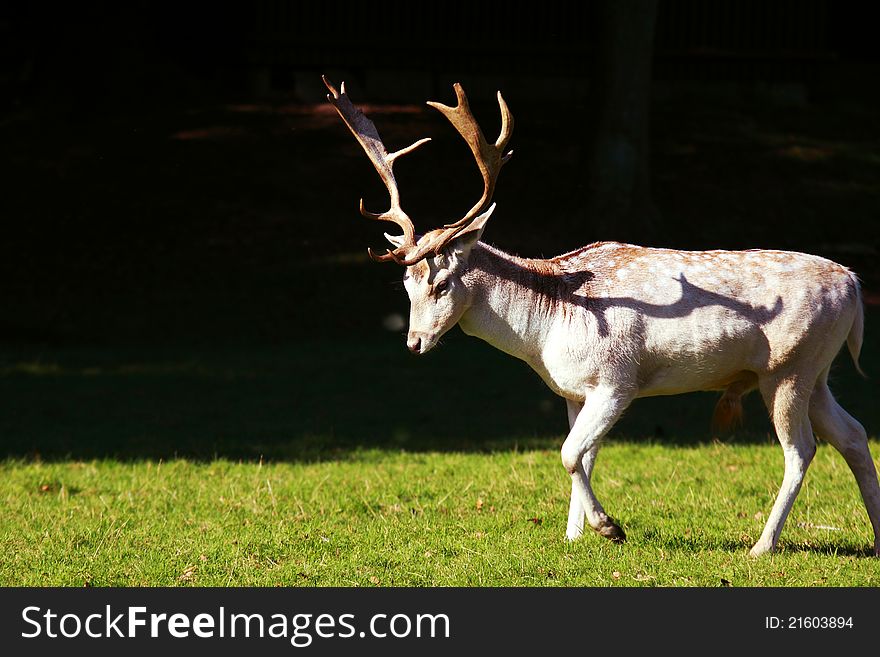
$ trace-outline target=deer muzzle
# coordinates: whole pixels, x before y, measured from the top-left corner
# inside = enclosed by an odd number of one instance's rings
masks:
[[[424,332],[418,331],[409,331],[407,339],[407,346],[411,353],[420,355],[425,353],[434,346],[434,341],[429,335]]]

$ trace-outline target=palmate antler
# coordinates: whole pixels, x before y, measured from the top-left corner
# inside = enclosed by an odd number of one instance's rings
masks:
[[[429,232],[416,242],[413,223],[400,206],[400,193],[391,167],[397,158],[413,151],[431,139],[422,139],[408,147],[389,154],[372,122],[350,102],[343,83],[339,92],[324,76],[324,82],[330,92],[327,97],[367,154],[389,192],[391,203],[390,210],[380,214],[366,212],[361,199],[360,213],[367,218],[395,222],[403,231],[401,245],[378,256],[369,248],[369,255],[376,261],[392,261],[405,266],[413,265],[433,253],[437,253],[489,207],[500,170],[512,155],[512,151],[503,153],[512,133],[513,118],[499,91],[497,95],[502,121],[500,134],[494,144],[488,143],[470,109],[466,95],[459,83],[454,85],[458,103],[454,108],[433,101],[428,104],[443,113],[465,140],[473,154],[484,181],[484,190],[480,199],[461,219]]]

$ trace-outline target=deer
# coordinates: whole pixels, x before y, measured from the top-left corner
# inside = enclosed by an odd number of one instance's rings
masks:
[[[376,262],[392,262],[404,268],[403,282],[410,302],[407,348],[414,354],[425,355],[453,326],[528,364],[555,394],[565,399],[570,429],[561,447],[561,461],[572,482],[565,538],[573,542],[584,534],[585,524],[607,540],[624,543],[627,534],[596,497],[590,482],[601,442],[635,398],[703,391],[722,391],[713,416],[718,425],[731,425],[741,417],[743,395],[757,389],[764,400],[784,456],[784,477],[761,534],[749,553],[754,557],[775,551],[783,528],[817,448],[817,436],[840,452],[855,478],[874,533],[873,555],[880,556],[880,487],[864,427],[837,403],[828,385],[829,369],[845,342],[857,372],[864,331],[864,313],[859,282],[852,270],[825,258],[804,253],[764,249],[688,251],[640,246],[610,241],[597,242],[549,259],[515,257],[479,240],[496,207],[492,197],[500,171],[513,155],[506,150],[515,122],[500,92],[496,93],[502,125],[495,143],[487,142],[460,84],[453,85],[457,103],[454,107],[431,101],[427,104],[442,113],[469,146],[483,180],[483,195],[461,218],[420,235],[403,208],[392,165],[429,141],[428,137],[389,154],[373,122],[351,103],[343,82],[339,90],[323,76],[328,99],[371,161],[391,198],[388,211],[369,213],[360,200],[360,214],[369,219],[394,223],[402,234],[384,234],[392,248],[367,253]]]

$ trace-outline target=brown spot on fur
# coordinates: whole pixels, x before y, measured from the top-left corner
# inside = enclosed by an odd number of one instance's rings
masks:
[[[637,246],[615,242],[597,242],[547,260],[564,273],[580,271],[587,263],[594,264],[594,260],[597,256],[614,260],[616,266],[625,266],[638,260],[645,253],[645,248]]]
[[[408,268],[408,272],[411,277],[417,281],[422,280],[430,274],[430,267],[426,261],[423,260]]]

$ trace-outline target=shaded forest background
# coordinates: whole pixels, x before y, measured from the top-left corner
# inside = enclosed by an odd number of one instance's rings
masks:
[[[89,425],[106,405],[117,420],[134,415],[151,429],[131,437],[146,450],[163,430],[179,446],[202,420],[186,413],[187,397],[205,414],[223,405],[241,433],[253,428],[253,413],[280,418],[254,444],[294,431],[298,436],[333,423],[338,403],[367,391],[360,417],[395,393],[393,379],[370,391],[371,381],[393,372],[430,398],[430,381],[465,365],[457,356],[437,355],[428,363],[408,360],[400,327],[408,308],[396,268],[369,262],[365,248],[383,246],[382,228],[358,216],[357,200],[381,210],[388,199],[374,172],[323,96],[320,74],[346,82],[354,102],[365,107],[391,149],[428,135],[434,141],[397,167],[405,206],[420,229],[460,216],[480,194],[480,182],[465,145],[425,100],[453,101],[452,82],[463,82],[487,135],[498,130],[494,92],[501,88],[515,116],[514,157],[499,180],[496,211],[483,239],[525,256],[552,256],[604,237],[689,249],[765,247],[808,251],[830,257],[858,271],[870,304],[880,301],[880,62],[865,3],[659,0],[651,45],[647,112],[650,221],[643,227],[637,214],[610,220],[591,206],[591,155],[603,93],[603,41],[610,33],[602,2],[549,2],[513,10],[505,3],[305,3],[265,0],[251,3],[5,3],[0,10],[0,309],[0,353],[8,404],[0,419],[1,439],[37,452],[46,441],[65,451],[89,439]],[[79,377],[146,362],[167,378],[119,392],[118,381],[84,383]],[[202,370],[249,384],[206,394],[199,353],[212,352]],[[497,366],[485,347],[454,345],[483,369]],[[511,417],[520,426],[547,426],[531,405]],[[427,405],[412,426],[435,426],[444,409]],[[65,406],[51,401],[74,390],[88,390]],[[516,385],[498,382],[497,395],[518,395]],[[280,370],[284,379],[260,380],[260,372]],[[870,310],[866,350],[876,342]],[[346,437],[357,442],[354,422]]]
[[[381,231],[356,215],[356,201],[363,194],[376,209],[386,204],[383,187],[322,99],[321,73],[346,81],[354,101],[366,104],[390,145],[428,134],[435,143],[400,167],[401,186],[409,212],[424,228],[460,215],[479,193],[479,179],[455,133],[422,103],[429,98],[451,103],[451,82],[460,79],[476,103],[486,133],[493,133],[499,119],[490,98],[502,88],[518,120],[512,145],[517,154],[498,184],[499,211],[485,237],[488,241],[528,256],[553,255],[600,238],[616,238],[614,224],[599,236],[600,218],[583,215],[588,202],[585,145],[594,131],[596,59],[602,24],[601,2],[563,2],[512,11],[500,2],[454,3],[428,9],[405,2],[318,4],[275,1],[247,3],[91,3],[48,7],[10,3],[0,12],[2,91],[0,220],[3,224],[1,337],[15,340],[110,341],[254,337],[284,340],[295,334],[364,330],[358,317],[342,318],[334,301],[348,275],[329,281],[309,264],[359,260],[368,245],[381,245]],[[660,0],[656,24],[650,118],[652,197],[658,213],[654,232],[641,239],[622,224],[618,238],[684,248],[792,248],[822,253],[856,267],[874,295],[880,212],[880,135],[877,49],[860,3],[802,2],[695,2]],[[365,267],[363,278],[397,279],[397,271]],[[375,305],[393,303],[382,294]]]

